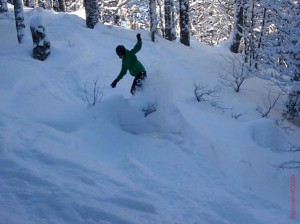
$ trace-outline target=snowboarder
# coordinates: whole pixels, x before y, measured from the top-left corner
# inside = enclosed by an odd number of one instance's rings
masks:
[[[144,67],[140,61],[137,58],[135,54],[141,50],[142,46],[142,42],[140,33],[136,35],[137,39],[137,42],[133,49],[129,51],[122,45],[118,45],[116,48],[116,52],[120,59],[122,59],[122,68],[117,78],[111,83],[111,88],[115,88],[118,82],[124,77],[128,70],[133,77],[135,77],[133,81],[132,86],[130,91],[132,95],[134,95],[136,91],[142,88],[144,80],[147,76],[146,71]]]

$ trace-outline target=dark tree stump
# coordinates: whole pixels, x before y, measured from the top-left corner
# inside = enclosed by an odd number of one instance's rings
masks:
[[[31,22],[30,28],[32,36],[34,48],[33,49],[33,58],[43,61],[46,60],[50,53],[50,42],[47,37],[46,29],[45,28],[43,24],[42,26],[41,19],[39,18],[33,18],[33,20]]]

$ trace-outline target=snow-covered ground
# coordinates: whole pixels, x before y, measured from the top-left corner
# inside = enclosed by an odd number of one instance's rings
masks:
[[[224,55],[229,55],[226,46],[209,47],[193,40],[191,48],[159,38],[156,43],[151,42],[149,32],[127,30],[98,24],[93,31],[85,27],[85,21],[77,15],[57,13],[49,11],[25,9],[26,41],[20,46],[17,42],[15,25],[11,15],[0,19],[0,180],[0,224],[178,224],[279,224],[296,223],[290,219],[292,202],[290,184],[291,176],[296,175],[296,186],[300,184],[297,170],[282,170],[274,168],[279,163],[293,159],[295,154],[279,151],[289,149],[288,141],[300,145],[300,130],[293,126],[286,131],[274,123],[273,118],[279,117],[280,109],[275,108],[270,119],[262,118],[256,109],[263,104],[263,99],[268,93],[268,84],[254,78],[246,82],[241,93],[235,93],[232,89],[223,87],[218,92],[218,106],[213,106],[208,102],[196,102],[193,91],[195,83],[213,88],[219,84],[219,75],[224,72]],[[143,48],[137,55],[146,68],[149,75],[145,91],[132,98],[129,91],[133,78],[128,74],[119,82],[116,89],[111,89],[109,85],[117,77],[122,63],[115,53],[115,47],[120,43],[131,49],[135,45],[137,32],[142,34]],[[51,44],[51,54],[45,62],[35,60],[31,57],[32,45],[29,28],[30,20],[35,15],[43,16]],[[93,82],[98,79],[98,88],[103,92],[102,101],[90,108],[86,100],[85,90],[92,101]],[[140,110],[149,102],[156,102],[158,111],[145,118]],[[296,200],[296,214],[300,215],[299,204]],[[238,119],[232,117],[243,113]]]

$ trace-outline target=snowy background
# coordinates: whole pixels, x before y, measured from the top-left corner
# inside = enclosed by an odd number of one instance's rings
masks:
[[[290,149],[290,143],[300,145],[300,129],[287,123],[277,126],[273,120],[280,117],[281,108],[275,108],[269,118],[262,118],[256,109],[263,106],[263,97],[268,95],[269,84],[255,78],[248,80],[243,87],[241,93],[235,93],[233,89],[222,86],[218,91],[218,104],[213,106],[210,102],[197,102],[194,96],[194,83],[212,88],[220,83],[219,77],[224,71],[224,57],[229,54],[226,43],[221,46],[210,47],[193,40],[191,48],[159,38],[156,43],[151,42],[149,33],[141,30],[133,31],[97,24],[94,30],[87,29],[81,12],[70,14],[57,13],[40,9],[25,9],[26,42],[18,45],[11,6],[9,13],[0,19],[0,211],[0,224],[223,224],[281,224],[294,223],[300,219],[291,220],[291,201],[290,180],[292,175],[296,175],[296,186],[300,184],[299,171],[278,169],[273,166],[293,159],[297,155],[281,151]],[[132,97],[129,92],[133,78],[128,74],[119,82],[116,89],[111,89],[109,85],[117,76],[121,67],[121,61],[115,53],[115,47],[121,43],[130,49],[136,44],[136,33],[141,33],[144,47],[137,55],[146,68],[149,75],[144,92]],[[32,46],[29,27],[31,18],[42,15],[51,43],[51,54],[44,63],[31,58]],[[93,107],[89,106],[85,94],[92,100],[93,83],[96,79],[103,95],[102,100]],[[140,110],[151,101],[157,103],[157,111],[145,118]],[[296,214],[300,214],[300,206],[297,200]],[[242,114],[237,120],[233,116]],[[281,128],[288,125],[288,129]]]

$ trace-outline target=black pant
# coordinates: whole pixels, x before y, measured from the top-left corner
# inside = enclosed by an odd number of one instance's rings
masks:
[[[146,71],[142,72],[136,75],[134,80],[132,84],[131,90],[130,91],[132,95],[134,95],[136,91],[142,89],[142,88],[144,81],[144,80],[147,76]]]

